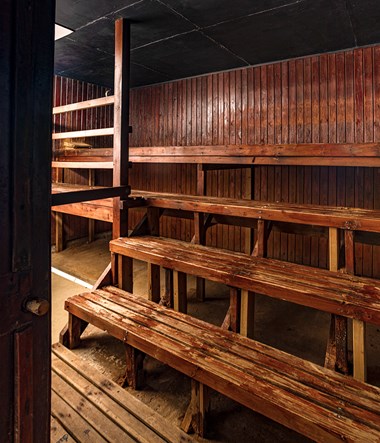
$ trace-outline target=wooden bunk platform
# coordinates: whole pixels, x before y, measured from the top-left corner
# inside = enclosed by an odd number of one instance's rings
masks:
[[[194,440],[119,386],[95,370],[66,348],[59,344],[54,344],[52,350],[52,411],[51,442],[58,442],[123,442],[162,443],[166,442],[179,443],[189,443]]]
[[[104,199],[94,200],[74,203],[56,206],[52,206],[52,210],[57,212],[69,214],[112,223],[113,217],[113,198],[106,198]],[[64,183],[52,183],[52,194],[54,194],[93,189],[102,189],[99,187],[83,186]]]

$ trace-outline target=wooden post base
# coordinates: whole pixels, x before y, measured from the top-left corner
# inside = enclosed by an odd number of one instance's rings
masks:
[[[181,429],[187,433],[193,432],[202,437],[204,437],[206,433],[206,417],[209,410],[209,388],[206,386],[192,379],[191,384],[191,400],[181,425]]]
[[[172,308],[173,307],[174,299],[174,294],[173,271],[170,269],[166,269],[165,267],[165,286],[164,291],[161,297],[159,304],[168,308]]]
[[[234,332],[240,332],[240,322],[241,300],[241,293],[240,289],[230,287],[230,305],[224,320],[221,326],[224,329],[230,330]]]
[[[348,343],[347,332],[348,328],[347,323],[347,318],[335,315],[331,315],[331,319],[330,330],[325,360],[325,367],[327,368],[341,373],[347,375],[349,374],[348,349]]]
[[[75,349],[73,348],[78,347],[81,341],[81,336],[88,324],[88,323],[73,315],[69,313],[69,319],[67,324],[60,333],[60,336],[59,340],[61,344],[70,349]]]
[[[136,390],[140,389],[143,384],[144,375],[143,370],[143,363],[145,356],[145,354],[139,350],[125,343],[126,359],[126,370],[124,376],[119,379],[118,382],[122,387],[130,387]]]

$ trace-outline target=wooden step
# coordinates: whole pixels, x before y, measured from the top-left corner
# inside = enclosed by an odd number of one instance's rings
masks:
[[[106,288],[68,298],[64,306],[72,316],[80,318],[102,329],[131,346],[160,360],[196,380],[264,415],[317,441],[355,441],[378,442],[380,438],[380,389],[339,374],[267,346],[186,315],[160,306],[155,303],[113,287]]]
[[[363,278],[276,260],[249,256],[245,254],[158,237],[147,236],[114,239],[110,243],[111,252],[199,277],[218,282],[234,287],[258,293],[332,313],[380,325],[380,281],[372,279]]]
[[[60,344],[55,344],[52,349],[52,436],[61,436],[62,440],[52,438],[52,441],[105,442],[140,442],[147,443],[180,442],[189,443],[193,440],[118,385],[108,379]],[[74,440],[68,438],[73,436]]]

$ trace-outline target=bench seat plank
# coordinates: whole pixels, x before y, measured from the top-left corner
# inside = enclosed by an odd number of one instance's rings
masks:
[[[295,357],[209,324],[158,306],[153,303],[120,290],[110,287],[70,298],[66,303],[66,309],[72,314],[89,322],[131,345],[243,404],[305,435],[320,441],[377,441],[380,437],[380,422],[379,389],[345,377]]]
[[[114,253],[145,261],[157,265],[243,289],[307,306],[332,313],[380,325],[380,282],[376,280],[358,277],[276,260],[253,257],[240,253],[207,247],[165,238],[145,236],[114,239],[110,243],[110,250]]]
[[[224,215],[273,221],[286,222],[345,229],[360,230],[371,232],[380,232],[380,211],[354,208],[316,205],[268,202],[260,201],[214,197],[150,192],[134,190],[130,197],[142,197],[146,200],[147,206],[178,210],[201,212],[219,215]]]

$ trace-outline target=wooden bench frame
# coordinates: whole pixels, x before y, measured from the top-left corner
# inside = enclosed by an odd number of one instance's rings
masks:
[[[75,296],[67,300],[65,306],[69,313],[69,329],[62,341],[71,348],[80,344],[81,331],[88,322],[106,331],[126,344],[127,354],[127,371],[129,380],[137,379],[137,366],[131,349],[148,354],[184,373],[200,384],[193,391],[193,408],[191,421],[195,420],[195,428],[202,433],[204,429],[201,402],[202,392],[198,389],[205,385],[268,417],[317,441],[379,441],[380,389],[341,375],[247,338],[166,308],[113,287],[108,288]]]

